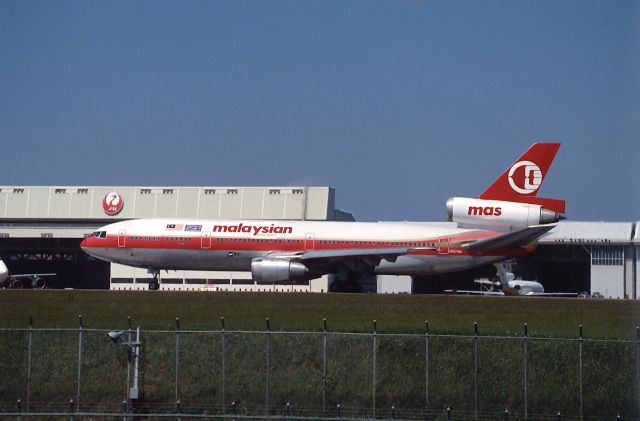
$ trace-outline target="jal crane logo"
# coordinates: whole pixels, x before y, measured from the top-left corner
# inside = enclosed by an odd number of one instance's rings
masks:
[[[124,204],[124,200],[120,194],[116,192],[113,192],[106,194],[102,201],[102,206],[105,213],[109,215],[115,215],[119,213],[122,209]]]
[[[542,172],[536,164],[530,161],[520,161],[513,165],[510,170],[508,176],[508,180],[510,185],[513,190],[520,194],[531,194],[538,190],[542,182]],[[524,167],[523,172],[519,171],[516,177],[516,171],[522,167]],[[517,182],[514,178],[518,180]]]

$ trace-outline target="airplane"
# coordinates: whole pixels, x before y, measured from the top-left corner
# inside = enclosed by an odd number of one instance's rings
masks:
[[[561,144],[540,142],[533,145],[477,198],[451,198],[446,202],[447,219],[458,224],[403,223],[270,220],[167,219],[139,219],[122,221],[107,225],[87,236],[81,243],[81,248],[87,253],[102,260],[147,269],[153,277],[149,284],[151,291],[159,288],[158,273],[163,270],[251,271],[254,282],[267,284],[304,282],[327,274],[336,274],[339,288],[352,285],[364,274],[419,275],[458,271],[493,263],[512,257],[526,255],[535,249],[537,238],[553,228],[556,222],[564,218],[565,204],[563,200],[537,197],[537,193]]]
[[[54,273],[46,273],[24,274],[10,275],[7,266],[1,258],[0,260],[0,288],[7,289],[20,289],[24,287],[30,287],[34,289],[42,289],[46,288],[46,283],[44,277],[57,275]]]
[[[562,292],[545,292],[543,285],[537,281],[516,279],[514,274],[506,270],[503,264],[494,264],[497,269],[498,280],[492,280],[485,278],[475,279],[474,282],[482,286],[482,290],[466,290],[448,289],[443,292],[450,294],[473,295],[498,296],[515,296],[576,297],[578,293]]]

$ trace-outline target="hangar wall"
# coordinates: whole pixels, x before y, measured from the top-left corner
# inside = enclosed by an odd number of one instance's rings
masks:
[[[0,218],[12,221],[22,220],[73,221],[99,221],[162,217],[193,218],[297,219],[316,220],[334,220],[335,194],[333,187],[174,187],[169,186],[159,187],[85,187],[71,186],[41,187],[0,186]],[[108,211],[107,201],[115,202],[113,211]]]
[[[608,298],[621,298],[638,299],[636,284],[638,280],[632,268],[634,259],[632,243],[637,224],[629,222],[576,222],[564,221],[538,241],[540,251],[556,249],[549,254],[549,261],[567,259],[567,250],[575,250],[570,256],[570,261],[578,261],[577,254],[581,249],[589,254],[588,266],[590,279],[586,284],[589,288],[585,291],[593,295]]]

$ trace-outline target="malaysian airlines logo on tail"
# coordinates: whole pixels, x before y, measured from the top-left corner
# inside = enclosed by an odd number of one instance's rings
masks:
[[[540,205],[547,209],[560,213],[565,213],[565,204],[564,200],[537,197],[538,190],[543,182],[560,146],[560,143],[535,143],[491,185],[478,197],[479,199],[507,201]]]
[[[508,180],[511,187],[516,193],[527,195],[535,192],[540,186],[542,182],[542,172],[536,164],[530,161],[519,161],[510,168]],[[520,184],[516,181],[515,172],[521,168],[524,168],[524,180],[522,184]]]

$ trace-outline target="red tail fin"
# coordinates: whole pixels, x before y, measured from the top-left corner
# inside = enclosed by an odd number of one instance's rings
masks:
[[[538,190],[542,183],[560,146],[560,143],[535,143],[480,195],[479,199],[498,200],[536,204],[553,211],[561,213],[565,213],[565,204],[564,200],[541,198],[536,197]]]

